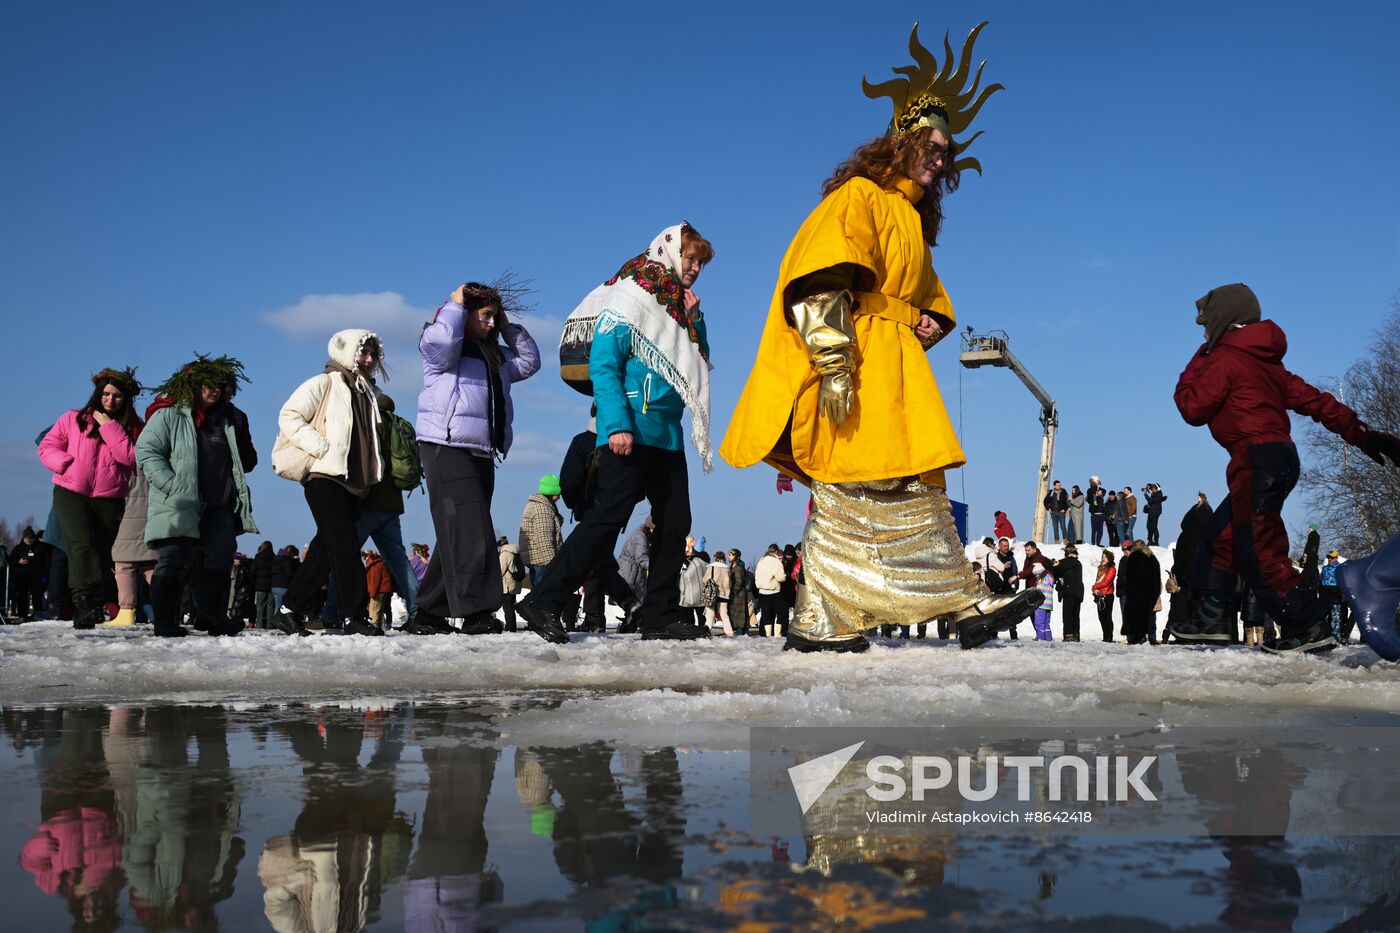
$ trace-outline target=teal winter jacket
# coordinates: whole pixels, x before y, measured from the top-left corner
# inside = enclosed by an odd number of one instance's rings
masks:
[[[681,424],[685,403],[664,378],[632,355],[632,328],[623,324],[603,334],[595,334],[590,350],[589,373],[597,406],[597,445],[606,447],[612,434],[632,433],[634,443],[671,451],[684,450],[684,435]],[[707,359],[709,352],[705,322],[702,316],[695,324],[700,346]]]
[[[204,507],[199,494],[198,443],[193,416],[187,407],[163,407],[151,415],[136,444],[136,458],[140,469],[149,482],[149,506],[145,537],[147,545],[170,538],[199,538],[201,519]],[[251,499],[233,418],[225,418],[225,430],[231,455],[236,493],[235,511],[240,534],[257,532],[252,513]]]

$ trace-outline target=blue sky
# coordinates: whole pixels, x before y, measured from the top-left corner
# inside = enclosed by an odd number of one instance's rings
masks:
[[[387,389],[410,414],[422,381],[412,349],[418,327],[458,282],[511,270],[535,280],[537,309],[529,324],[551,358],[560,323],[580,298],[668,225],[687,218],[714,242],[718,256],[699,281],[714,348],[713,412],[716,447],[752,361],[780,257],[835,163],[889,121],[888,101],[867,101],[859,85],[905,63],[908,26],[921,18],[926,45],[990,19],[976,47],[989,79],[1007,85],[983,108],[975,151],[986,169],[951,196],[936,261],[962,324],[1002,329],[1063,413],[1055,475],[1068,485],[1096,472],[1112,485],[1163,484],[1171,529],[1197,489],[1221,497],[1225,457],[1204,431],[1183,425],[1170,399],[1175,380],[1199,340],[1192,302],[1216,284],[1245,280],[1290,335],[1289,366],[1314,382],[1337,376],[1361,353],[1400,284],[1399,68],[1400,6],[1390,3],[967,4],[713,3],[654,18],[635,4],[5,4],[0,14],[0,301],[10,362],[0,379],[0,516],[47,513],[50,479],[34,455],[34,434],[86,397],[90,372],[133,363],[154,383],[197,350],[241,356],[253,381],[240,397],[266,459],[284,398],[323,363],[326,336],[340,326],[380,329],[397,365]],[[935,370],[970,460],[950,486],[970,503],[977,532],[1002,508],[1027,533],[1041,432],[1033,399],[1007,371],[960,371],[951,339],[933,352]],[[754,549],[800,537],[804,497],[775,495],[772,470],[718,468],[705,477],[691,461],[695,529],[713,544]],[[494,512],[499,530],[514,538],[522,502],[586,418],[586,401],[563,386],[550,359],[536,378],[517,387],[516,448],[499,472]],[[255,512],[267,538],[303,543],[312,527],[299,490],[263,466],[254,475]],[[425,499],[413,496],[405,522],[410,539],[432,539]],[[1295,500],[1287,516],[1295,527],[1307,517]]]

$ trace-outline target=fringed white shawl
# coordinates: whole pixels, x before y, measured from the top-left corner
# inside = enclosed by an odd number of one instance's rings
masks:
[[[597,334],[606,334],[620,326],[630,327],[632,355],[663,378],[681,397],[690,411],[692,441],[700,457],[705,473],[712,470],[712,452],[709,431],[710,412],[709,365],[687,328],[683,327],[668,313],[664,298],[647,290],[631,275],[618,277],[613,284],[601,285],[588,294],[567,319],[561,339],[561,345],[590,340]],[[666,229],[654,239],[645,256],[648,261],[659,263],[680,279],[681,224]]]

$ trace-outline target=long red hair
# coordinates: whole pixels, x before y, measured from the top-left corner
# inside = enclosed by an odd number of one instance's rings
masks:
[[[889,187],[902,177],[913,178],[921,169],[933,130],[930,126],[893,136],[881,136],[858,147],[849,158],[841,163],[823,185],[822,196],[829,195],[851,179],[857,177],[867,178],[883,188]],[[935,246],[943,217],[941,202],[943,195],[956,190],[960,182],[960,171],[956,166],[957,145],[950,140],[940,173],[926,190],[925,195],[915,206],[921,217],[924,238],[930,246]]]

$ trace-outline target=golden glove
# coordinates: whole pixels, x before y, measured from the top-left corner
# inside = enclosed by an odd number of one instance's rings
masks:
[[[839,426],[854,407],[855,336],[851,316],[853,297],[849,290],[816,293],[790,308],[794,326],[805,345],[813,368],[823,376],[819,394],[819,408]]]

